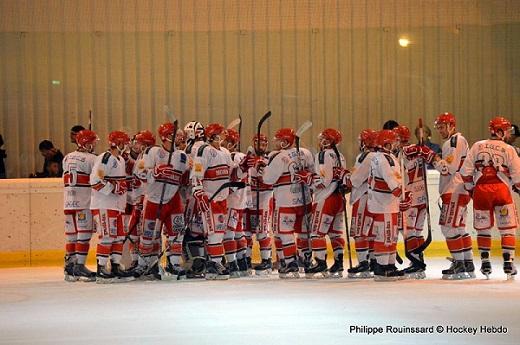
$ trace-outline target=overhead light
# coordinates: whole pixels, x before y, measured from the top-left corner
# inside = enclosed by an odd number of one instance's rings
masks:
[[[410,41],[406,38],[400,38],[398,42],[401,47],[407,47],[410,43]]]

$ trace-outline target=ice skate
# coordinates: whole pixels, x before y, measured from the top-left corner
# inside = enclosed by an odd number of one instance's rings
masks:
[[[254,266],[255,274],[255,275],[260,276],[267,276],[271,274],[272,272],[272,265],[271,258],[267,258],[269,259],[262,259],[261,263],[257,264],[259,265]]]
[[[370,266],[368,261],[361,261],[358,265],[351,268],[347,269],[348,274],[347,277],[351,279],[363,279],[372,278],[373,276],[371,272],[370,271]]]
[[[503,267],[504,272],[507,276],[507,280],[514,280],[515,277],[517,273],[517,270],[513,263],[513,261],[510,254],[508,253],[504,253],[503,256],[504,260]]]
[[[68,282],[74,282],[76,281],[80,278],[74,275],[74,271],[75,265],[71,258],[67,257],[65,257],[64,274],[64,280]]]
[[[308,268],[306,268],[305,273],[305,278],[309,279],[316,278],[328,278],[328,270],[326,260],[323,260],[316,258],[316,264]]]
[[[117,279],[113,281],[119,283],[123,282],[127,282],[135,280],[135,276],[134,278],[133,273],[122,269],[121,268],[120,264],[115,263],[111,263],[111,272],[113,276]]]
[[[109,284],[113,283],[116,278],[112,273],[107,270],[105,266],[98,264],[97,266],[96,279],[96,283],[99,284]]]
[[[209,261],[207,264],[205,275],[205,279],[208,280],[226,280],[230,278],[230,274],[228,270],[220,263],[217,263],[213,261]]]
[[[394,277],[395,277],[399,280],[407,279],[406,278],[403,270],[398,270],[395,264],[390,264],[386,266],[387,276]]]
[[[96,280],[96,273],[91,271],[83,264],[76,264],[73,269],[74,277],[78,279],[78,280],[91,282]]]
[[[296,260],[294,260],[279,269],[279,278],[284,279],[300,278],[299,277],[299,268],[298,264]]]
[[[204,278],[204,276],[206,268],[206,261],[201,257],[193,257],[193,262],[190,269],[188,269],[186,275],[188,279],[200,279]]]
[[[483,252],[481,255],[481,266],[480,270],[481,272],[486,278],[487,280],[491,279],[489,277],[492,272],[492,267],[491,263],[489,259],[489,252]]]
[[[445,280],[461,280],[469,278],[465,270],[466,269],[464,263],[462,260],[458,261],[448,258],[448,260],[452,262],[450,268],[443,270],[442,271],[442,279]]]
[[[476,278],[475,271],[475,267],[473,261],[474,260],[464,260],[465,271],[468,277],[468,279],[474,279]]]
[[[232,261],[227,264],[227,269],[229,272],[230,278],[238,278],[242,276],[238,265],[237,262],[238,261]]]
[[[394,272],[388,269],[387,265],[384,266],[377,263],[374,266],[374,275],[373,277],[375,282],[381,282],[394,281],[398,280],[398,276],[397,276],[391,272]]]
[[[172,263],[168,261],[168,263],[165,269],[165,276],[162,277],[162,280],[183,280],[187,279],[187,275],[185,270],[179,265],[175,265],[171,264]]]
[[[342,278],[344,269],[343,264],[343,254],[338,254],[338,257],[334,259],[334,263],[329,269],[329,277],[332,278]]]
[[[404,269],[403,272],[406,279],[414,279],[418,280],[427,278],[426,277],[425,270],[420,266],[412,263],[410,266]]]
[[[242,258],[237,260],[238,270],[239,268],[239,273],[241,277],[246,277],[251,276],[251,271],[248,264],[248,259],[245,257]]]

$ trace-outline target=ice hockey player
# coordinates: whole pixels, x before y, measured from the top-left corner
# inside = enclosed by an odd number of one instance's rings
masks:
[[[238,260],[245,262],[246,258],[247,242],[244,233],[243,224],[244,212],[247,205],[249,193],[245,187],[241,189],[231,190],[227,202],[228,211],[227,218],[227,228],[224,236],[223,243],[225,252],[226,266],[232,278],[248,275],[248,269],[239,269]],[[232,163],[232,169],[236,170],[240,169],[240,179],[238,173],[232,175],[236,181],[241,180],[247,183],[247,166],[240,166],[240,162],[245,158],[245,154],[237,151],[238,145],[240,138],[238,131],[234,129],[228,129],[223,132],[223,139],[221,146],[229,151]]]
[[[135,135],[132,141],[129,157],[126,162],[127,182],[128,186],[127,199],[127,208],[126,213],[130,215],[128,220],[127,237],[130,240],[129,245],[129,249],[132,261],[128,270],[132,270],[136,268],[138,263],[139,241],[143,228],[143,213],[142,215],[146,180],[146,173],[144,173],[144,152],[150,147],[155,146],[156,139],[152,132],[146,130],[142,130]]]
[[[403,275],[403,271],[398,271],[395,265],[397,237],[397,231],[398,211],[404,212],[411,206],[411,192],[403,192],[401,175],[399,162],[392,153],[398,145],[398,136],[393,130],[383,130],[378,133],[378,145],[379,149],[372,158],[369,179],[369,187],[367,207],[373,218],[373,230],[375,235],[374,248],[374,254],[377,261],[374,268],[374,281],[396,280]]]
[[[164,230],[167,239],[166,248],[167,263],[166,270],[174,280],[186,279],[186,273],[180,264],[181,257],[184,225],[184,208],[182,200],[178,192],[182,176],[188,168],[188,158],[183,151],[175,150],[174,144],[176,128],[173,123],[167,122],[159,126],[158,133],[163,146],[154,146],[147,148],[143,156],[144,170],[137,174],[146,175],[146,187],[143,210],[143,230],[139,241],[141,255],[139,265],[134,272],[136,277],[143,275],[148,279],[160,279],[159,258],[159,253],[161,249],[161,235]],[[169,160],[171,150],[171,160]]]
[[[360,152],[356,159],[354,167],[351,172],[350,181],[351,186],[350,203],[352,206],[351,231],[350,235],[354,238],[357,257],[358,261],[358,265],[347,270],[349,278],[372,278],[371,269],[375,264],[375,259],[373,255],[374,235],[372,229],[372,218],[369,213],[367,208],[368,192],[368,181],[371,162],[376,150],[378,133],[370,129],[365,129],[360,132],[358,139],[359,140]]]
[[[338,156],[333,148],[341,142],[342,136],[338,129],[328,128],[322,131],[318,137],[320,151],[315,158],[315,167],[317,173],[313,182],[314,198],[313,212],[311,223],[312,249],[316,263],[306,271],[306,277],[312,277],[318,274],[328,277],[342,277],[343,269],[343,255],[345,240],[342,236],[345,231],[345,208],[342,184],[346,166],[344,157],[340,152]],[[334,263],[329,270],[327,266],[327,248],[326,235],[330,238],[334,256]]]
[[[404,171],[403,182],[405,186],[405,190],[411,192],[412,198],[411,207],[403,213],[400,222],[402,233],[405,243],[405,249],[415,260],[410,263],[409,267],[404,269],[405,278],[418,279],[422,279],[426,278],[424,261],[422,253],[418,254],[412,252],[421,246],[424,242],[423,230],[426,217],[427,198],[425,188],[424,177],[426,167],[425,161],[418,153],[421,149],[416,145],[410,145],[409,142],[411,135],[409,128],[403,125],[400,125],[393,130],[398,134],[399,142],[399,163]]]
[[[209,259],[206,265],[205,279],[210,280],[222,280],[229,279],[229,271],[223,266],[222,261],[224,254],[223,237],[227,227],[227,200],[229,193],[228,189],[223,190],[210,201],[209,200],[223,184],[230,181],[232,163],[230,153],[220,145],[225,133],[225,129],[221,124],[214,123],[208,125],[204,131],[208,142],[198,148],[194,158],[191,174],[192,194],[196,202],[195,212],[202,216],[203,226],[203,233],[195,232],[201,228],[192,227],[192,232],[198,235],[205,235],[207,240],[207,252]]]
[[[286,265],[278,269],[280,278],[299,277],[299,267],[297,259],[297,245],[295,241],[295,233],[297,237],[300,257],[306,255],[304,262],[310,267],[310,253],[306,253],[309,249],[307,244],[308,226],[311,207],[311,197],[309,188],[304,188],[306,205],[303,201],[301,186],[309,186],[313,182],[314,164],[312,156],[308,150],[301,150],[299,154],[295,146],[296,134],[292,128],[281,128],[274,135],[274,146],[278,152],[271,154],[268,165],[263,167],[261,163],[256,165],[265,184],[273,185],[274,193],[273,232],[281,241],[283,248],[283,258]]]
[[[465,188],[473,197],[473,203],[474,227],[477,231],[477,240],[482,262],[481,271],[488,278],[492,271],[490,259],[491,239],[491,228],[496,224],[501,236],[502,252],[504,262],[503,269],[510,279],[517,271],[513,263],[515,252],[515,232],[518,225],[517,214],[511,190],[519,191],[520,185],[520,160],[514,148],[505,142],[511,133],[512,125],[510,121],[498,115],[489,122],[490,139],[478,141],[470,149],[460,172],[464,181]]]
[[[125,172],[125,162],[122,155],[127,149],[130,139],[126,133],[119,131],[113,131],[108,135],[109,150],[96,157],[89,181],[92,186],[90,207],[92,212],[95,228],[99,236],[99,242],[97,246],[97,266],[96,283],[106,283],[127,281],[135,279],[128,272],[123,270],[120,266],[125,235],[123,227],[123,215],[126,205],[126,196],[127,188]],[[108,270],[107,265],[110,257],[111,271]]]
[[[98,137],[94,131],[82,129],[75,136],[77,150],[68,154],[64,157],[63,164],[65,231],[66,244],[65,249],[66,254],[65,259],[64,276],[66,281],[75,281],[79,280],[94,281],[96,274],[84,266],[89,249],[93,230],[92,214],[90,209],[91,193],[90,177],[96,156],[93,153]]]
[[[465,221],[470,195],[464,188],[463,180],[460,174],[460,169],[466,157],[468,149],[468,144],[465,138],[456,129],[456,120],[454,115],[450,113],[442,113],[435,119],[435,127],[445,141],[442,147],[442,157],[436,156],[426,146],[421,146],[419,153],[427,163],[433,162],[434,167],[440,172],[439,189],[442,205],[439,223],[442,232],[446,239],[448,248],[452,256],[450,268],[442,271],[442,278],[446,280],[453,280],[475,278],[472,249],[472,242],[470,234],[466,230]]]

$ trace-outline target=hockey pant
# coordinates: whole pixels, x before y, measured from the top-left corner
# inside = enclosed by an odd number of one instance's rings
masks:
[[[311,226],[312,250],[316,258],[326,260],[327,245],[325,236],[329,235],[335,259],[339,254],[343,254],[345,244],[345,240],[342,236],[345,230],[344,216],[345,206],[341,194],[336,192],[325,199],[320,201],[315,204],[312,216]]]
[[[125,234],[123,226],[123,213],[117,210],[95,209],[92,212],[94,226],[99,237],[99,242],[97,246],[97,258],[98,264],[104,266],[107,264],[109,257],[112,262],[118,264],[121,262]]]
[[[242,258],[246,255],[247,243],[244,233],[243,226],[245,211],[244,209],[239,209],[229,208],[228,212],[227,223],[227,227],[226,231],[224,235],[223,244],[226,258],[226,262],[231,262],[236,261],[237,258]]]
[[[477,241],[480,254],[491,251],[491,228],[496,224],[501,236],[501,245],[503,253],[508,253],[514,257],[516,243],[515,238],[515,231],[518,225],[517,213],[510,189],[505,183],[501,183],[477,184],[474,189],[473,194],[474,227],[477,231]]]
[[[373,256],[374,236],[372,228],[373,220],[372,216],[368,210],[367,204],[368,194],[364,194],[361,198],[354,202],[352,206],[352,213],[350,235],[354,238],[356,251],[358,262],[366,261]]]
[[[170,263],[174,265],[180,265],[180,261],[182,253],[183,230],[185,226],[184,217],[184,208],[179,193],[176,193],[167,203],[163,204],[159,211],[159,204],[150,201],[145,199],[143,214],[143,230],[139,242],[139,246],[142,257],[148,264],[155,262],[161,249],[161,235],[163,231],[167,238],[166,249],[166,254]]]
[[[284,259],[287,264],[296,259],[296,254],[299,253],[301,259],[310,258],[311,253],[308,244],[308,230],[310,211],[312,206],[308,204],[307,206],[278,207],[275,202],[273,217],[273,232],[275,235],[275,241],[280,241],[277,245],[277,254],[278,252],[278,244],[282,248],[281,252],[278,256],[279,259]],[[295,241],[295,233],[296,235],[296,244]]]
[[[247,209],[245,211],[244,232],[247,243],[247,257],[251,257],[253,245],[253,234],[255,235],[259,245],[261,258],[263,260],[271,258],[271,239],[269,235],[272,213],[273,215],[273,200],[270,196],[269,198],[260,199],[262,207],[258,211],[261,216],[260,220],[260,224],[258,224],[257,208]],[[263,198],[262,194],[260,198]]]
[[[414,205],[404,212],[404,216],[405,220],[404,225],[406,229],[403,233],[405,243],[405,247],[408,252],[412,252],[416,249],[420,247],[424,242],[423,230],[426,217],[426,204],[420,205]],[[419,260],[419,254],[410,254]]]
[[[93,223],[91,210],[88,209],[84,210],[65,210],[65,231],[66,243],[65,247],[66,257],[71,259],[79,264],[84,264],[90,247],[90,241],[93,231]]]
[[[465,194],[458,194],[446,193],[441,196],[442,203],[441,212],[439,220],[439,224],[442,232],[446,239],[447,246],[453,258],[458,261],[467,260],[472,260],[472,242],[470,234],[466,232],[465,226],[465,222],[467,210],[467,205],[470,200],[470,196]]]
[[[397,229],[398,213],[384,213],[382,214],[373,214],[373,230],[375,235],[374,246],[374,255],[379,265],[395,265],[397,239],[398,231]]]
[[[220,263],[225,253],[223,243],[223,238],[227,228],[227,203],[226,199],[221,201],[211,201],[209,211],[205,212],[200,212],[196,206],[194,210],[195,217],[194,215],[191,231],[193,236],[201,235],[205,236],[207,239],[206,251],[210,259],[214,262]]]

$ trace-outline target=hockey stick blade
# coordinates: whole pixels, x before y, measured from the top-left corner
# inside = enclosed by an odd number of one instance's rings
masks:
[[[241,118],[237,118],[233,120],[227,125],[227,129],[232,129],[240,125],[241,122]]]
[[[234,188],[241,189],[246,187],[246,183],[241,181],[230,181],[232,182],[227,182],[221,185],[214,194],[210,197],[208,201],[210,202],[219,195],[221,191],[227,188]]]
[[[257,125],[258,132],[259,132],[264,122],[268,120],[267,119],[271,116],[271,111],[268,111],[268,112],[264,114],[258,123],[258,127]]]
[[[167,117],[170,122],[173,123],[177,121],[177,120],[170,109],[168,105],[164,105],[163,108],[163,110]]]
[[[312,128],[312,122],[310,121],[305,121],[296,132],[296,137],[300,138],[304,132],[306,132],[311,126]]]

